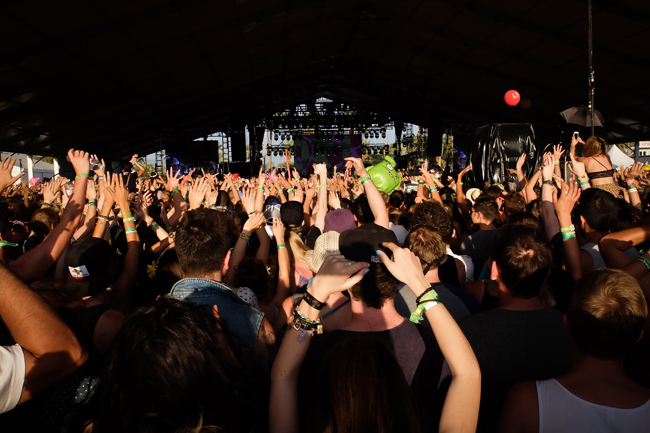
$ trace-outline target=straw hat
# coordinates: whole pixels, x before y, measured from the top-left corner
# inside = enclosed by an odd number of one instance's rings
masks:
[[[317,239],[313,250],[307,251],[305,254],[305,261],[311,270],[315,273],[317,273],[323,263],[328,256],[333,255],[340,254],[339,247],[339,240],[340,234],[335,231],[330,231],[320,235]]]
[[[466,195],[467,199],[472,203],[472,206],[476,200],[480,195],[482,192],[480,189],[476,188],[472,188],[467,191]]]

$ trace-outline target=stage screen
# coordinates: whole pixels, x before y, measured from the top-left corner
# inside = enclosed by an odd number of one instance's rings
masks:
[[[336,139],[329,137],[322,139],[317,139],[312,135],[305,135],[300,139],[294,141],[295,152],[294,157],[294,165],[297,170],[302,173],[311,172],[312,164],[317,163],[326,162],[329,169],[335,165],[341,169],[345,164],[344,158],[352,156],[358,158],[362,158],[362,139],[361,134],[353,134],[351,135],[344,135],[342,140]],[[316,155],[316,149],[326,149],[328,146],[337,150],[342,149],[342,154],[338,154],[331,156],[326,156],[325,152],[321,152],[320,155]]]

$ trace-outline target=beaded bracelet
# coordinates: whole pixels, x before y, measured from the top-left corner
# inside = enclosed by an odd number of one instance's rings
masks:
[[[283,248],[286,249],[286,245],[284,244],[278,244],[277,246],[277,250],[279,250]]]
[[[126,234],[133,233],[137,233],[137,229],[133,228],[126,228],[125,231]]]
[[[645,265],[648,271],[649,273],[650,271],[650,259],[647,258],[642,256],[640,256],[636,258],[636,259]]]
[[[575,227],[572,223],[570,226],[566,227],[560,228],[560,231],[563,233],[575,232]]]
[[[242,232],[242,233],[239,234],[239,239],[245,240],[247,242],[251,241],[250,240],[250,236],[248,236]]]
[[[125,218],[124,217],[123,222],[127,223],[125,222],[134,222],[137,220],[133,217],[126,217],[128,218]]]
[[[298,331],[302,331],[298,338],[302,342],[307,334],[311,334],[315,331],[318,335],[323,333],[323,327],[320,318],[313,320],[306,318],[304,314],[301,313],[297,307],[294,310],[292,317],[289,318],[287,325],[292,327]]]
[[[80,178],[81,177],[87,177],[88,179],[89,175],[88,173],[80,173],[75,176],[75,180]]]
[[[101,225],[105,227],[106,227],[106,223],[98,220],[97,222],[96,220],[96,223],[97,225]]]
[[[109,217],[108,216],[98,215],[97,217],[98,219],[102,219],[106,221],[109,221]]]

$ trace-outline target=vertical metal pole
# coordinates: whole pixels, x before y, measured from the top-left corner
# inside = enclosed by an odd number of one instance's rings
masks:
[[[588,52],[589,62],[589,113],[591,129],[591,136],[595,135],[594,134],[594,81],[595,81],[593,65],[593,36],[592,13],[592,1],[588,0],[588,46],[589,54]]]

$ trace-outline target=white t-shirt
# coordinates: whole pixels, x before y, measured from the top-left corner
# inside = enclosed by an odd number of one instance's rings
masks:
[[[11,410],[17,406],[21,396],[25,378],[25,357],[22,349],[18,344],[10,346],[0,346],[0,414]]]

